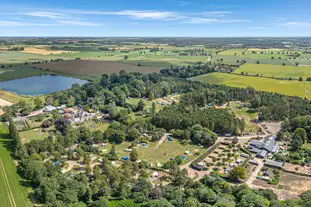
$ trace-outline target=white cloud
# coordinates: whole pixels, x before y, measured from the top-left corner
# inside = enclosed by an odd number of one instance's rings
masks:
[[[140,19],[156,19],[161,20],[175,18],[179,15],[178,14],[174,12],[164,11],[144,10],[131,10],[111,11],[99,11],[79,10],[69,10],[66,12],[73,14],[92,15],[111,15],[126,16],[131,18]]]
[[[0,27],[14,27],[23,26],[21,27],[30,26],[56,26],[56,24],[51,24],[39,23],[25,22],[9,21],[0,21]]]
[[[253,27],[247,28],[251,30],[256,30],[267,29],[267,27],[256,26],[258,27]]]
[[[61,13],[52,12],[38,11],[34,11],[36,12],[25,13],[25,15],[30,16],[36,17],[40,17],[54,19],[60,19],[67,18],[65,14]]]
[[[311,27],[311,23],[307,22],[293,21],[289,21],[281,23],[282,26],[293,27]]]
[[[133,18],[142,19],[165,19],[176,18],[178,15],[174,12],[153,11],[151,10],[141,11],[133,10],[124,10],[122,11],[110,13],[112,14],[124,16],[128,16]]]
[[[79,26],[100,26],[101,24],[90,22],[81,21],[65,20],[59,20],[58,22],[64,25],[68,25]]]
[[[190,19],[186,21],[186,23],[195,24],[204,24],[221,23],[236,23],[251,22],[250,20],[234,19],[227,19],[211,18],[188,18]]]
[[[207,12],[202,12],[203,15],[210,15],[219,16],[223,16],[228,14],[232,14],[232,12],[230,11],[205,11]]]

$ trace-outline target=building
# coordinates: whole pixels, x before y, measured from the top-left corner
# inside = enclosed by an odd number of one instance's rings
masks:
[[[270,166],[268,167],[282,168],[284,164],[284,162],[279,162],[271,160],[266,160],[264,164],[265,165]]]
[[[265,158],[266,157],[268,153],[276,153],[278,150],[278,146],[276,145],[275,136],[273,136],[275,135],[264,138],[263,140],[251,140],[248,146],[248,148],[251,152],[256,153],[256,156],[261,158]]]
[[[51,112],[57,109],[57,108],[51,105],[49,105],[45,107],[43,111],[46,112]]]

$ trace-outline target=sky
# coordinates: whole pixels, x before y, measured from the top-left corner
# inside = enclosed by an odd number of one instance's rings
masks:
[[[64,37],[68,36],[83,37],[219,37],[284,36],[311,36],[311,0],[83,0],[16,0],[12,1],[0,0],[0,36],[53,36]]]

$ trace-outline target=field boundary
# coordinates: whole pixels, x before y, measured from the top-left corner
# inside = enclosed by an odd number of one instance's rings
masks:
[[[10,200],[11,206],[16,207],[16,205],[13,194],[12,193],[8,179],[3,165],[1,159],[0,160],[0,166],[1,170],[0,171],[2,172],[4,179],[5,183],[4,181],[5,184],[4,184],[8,192],[9,202]]]

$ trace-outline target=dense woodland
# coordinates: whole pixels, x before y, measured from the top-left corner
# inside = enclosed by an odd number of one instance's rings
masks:
[[[108,206],[112,200],[122,200],[125,206],[149,206],[153,207],[164,206],[206,206],[229,207],[237,206],[244,207],[311,206],[311,192],[307,192],[301,195],[301,199],[288,201],[277,201],[276,195],[270,190],[252,190],[243,185],[232,185],[218,177],[205,177],[199,181],[195,181],[187,177],[186,171],[178,168],[179,160],[171,161],[163,167],[170,173],[162,179],[168,181],[168,185],[153,186],[148,179],[149,175],[146,171],[149,165],[145,162],[137,163],[138,155],[134,150],[129,161],[124,161],[121,167],[114,167],[109,160],[118,160],[118,155],[113,144],[108,155],[103,157],[103,163],[91,170],[89,154],[97,152],[97,148],[93,147],[94,143],[108,142],[117,144],[127,140],[136,143],[144,141],[156,141],[167,131],[172,132],[178,138],[208,146],[212,145],[217,139],[217,134],[229,133],[234,134],[242,133],[245,123],[227,110],[211,108],[215,105],[222,105],[230,101],[237,100],[250,103],[252,108],[259,111],[260,119],[267,120],[286,121],[282,130],[293,136],[293,142],[299,142],[298,149],[301,145],[301,142],[311,138],[310,126],[311,120],[311,108],[309,100],[277,94],[257,91],[251,88],[244,89],[198,83],[186,80],[168,72],[164,75],[155,73],[146,75],[121,71],[119,74],[103,75],[99,82],[90,82],[82,86],[75,85],[69,90],[56,93],[48,96],[44,102],[37,99],[32,104],[23,102],[4,109],[9,124],[10,134],[13,140],[13,151],[16,158],[20,159],[19,172],[35,189],[34,196],[41,202],[50,207],[75,206]],[[23,146],[11,116],[18,113],[27,114],[33,110],[49,104],[56,106],[63,104],[70,106],[77,105],[86,109],[98,110],[109,115],[111,123],[105,132],[97,131],[93,132],[85,127],[74,128],[65,120],[56,115],[47,123],[55,126],[54,134],[43,140],[33,140]],[[156,113],[154,105],[151,110],[146,110],[142,100],[135,106],[125,101],[130,98],[137,98],[153,100],[173,93],[183,93],[180,103],[175,103]],[[86,165],[85,173],[70,176],[62,175],[60,165],[56,165],[52,162],[62,161],[64,156],[69,160],[79,160],[81,157]],[[132,120],[130,114],[136,111],[146,119]],[[148,133],[152,135],[151,140],[142,137],[141,133]],[[74,144],[78,144],[76,149],[69,148]],[[45,161],[51,155],[53,160]]]

